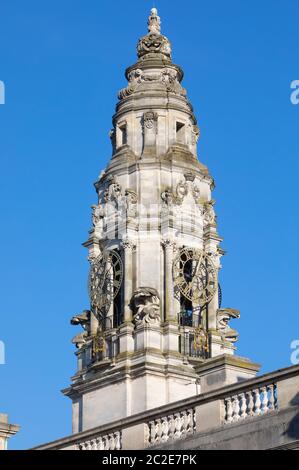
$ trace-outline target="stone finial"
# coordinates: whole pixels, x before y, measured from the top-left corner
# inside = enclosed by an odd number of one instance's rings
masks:
[[[160,35],[161,33],[161,20],[159,16],[158,17],[158,12],[156,8],[152,8],[151,13],[148,20],[148,30],[150,34],[156,34]]]

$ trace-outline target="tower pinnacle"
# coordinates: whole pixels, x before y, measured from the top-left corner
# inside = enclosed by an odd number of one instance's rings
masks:
[[[149,16],[148,23],[148,30],[150,34],[155,34],[160,35],[161,33],[161,20],[159,16],[158,15],[158,11],[156,8],[152,8],[151,11],[151,15]]]

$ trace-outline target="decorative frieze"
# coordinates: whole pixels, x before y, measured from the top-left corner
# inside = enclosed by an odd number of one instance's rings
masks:
[[[187,97],[187,92],[185,88],[181,85],[180,80],[180,76],[177,70],[173,68],[167,68],[159,72],[159,71],[154,73],[152,72],[143,71],[140,69],[135,69],[128,74],[128,86],[120,91],[118,95],[119,99],[122,100],[141,90],[140,86],[147,83],[151,84],[155,83],[160,86],[164,87],[165,92],[169,93],[173,93],[183,97]],[[193,139],[198,139],[199,134],[199,130],[197,126],[192,126],[191,132],[194,134]]]

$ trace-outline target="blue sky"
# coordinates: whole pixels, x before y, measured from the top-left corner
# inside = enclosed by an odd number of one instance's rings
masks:
[[[6,104],[0,106],[0,147],[1,169],[0,201],[1,229],[0,233],[1,285],[0,338],[6,344],[6,365],[0,367],[0,412],[9,412],[12,422],[22,424],[22,430],[11,442],[10,448],[27,448],[71,433],[71,403],[59,391],[68,385],[76,365],[70,341],[75,332],[69,323],[70,317],[88,306],[86,251],[79,245],[86,240],[90,222],[90,206],[96,201],[93,183],[111,156],[109,132],[118,90],[125,86],[124,69],[135,61],[137,39],[146,32],[146,21],[152,1],[47,0],[1,0],[0,57],[0,79],[6,84]],[[232,0],[207,2],[202,0],[156,0],[163,23],[163,31],[173,42],[174,61],[184,67],[186,87],[201,126],[200,158],[209,168],[217,183],[215,194],[220,232],[228,254],[223,260],[222,285],[224,306],[241,309],[241,319],[234,325],[241,333],[238,354],[262,363],[264,372],[290,365],[290,342],[299,338],[298,301],[298,233],[299,107],[290,103],[290,83],[299,78],[299,56],[299,0]]]

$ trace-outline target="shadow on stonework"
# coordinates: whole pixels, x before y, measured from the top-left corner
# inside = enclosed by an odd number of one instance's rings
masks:
[[[290,422],[287,427],[285,434],[286,435],[293,440],[299,440],[299,411],[295,416]],[[299,393],[297,393],[297,395],[293,398],[291,402],[291,406],[297,407],[298,411],[299,409]]]

